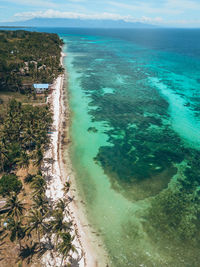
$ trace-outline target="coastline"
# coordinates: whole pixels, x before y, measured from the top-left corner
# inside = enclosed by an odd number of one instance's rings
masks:
[[[63,89],[62,106],[64,106],[64,111],[65,109],[63,120],[61,132],[62,138],[60,150],[60,168],[62,177],[66,177],[70,184],[70,189],[68,195],[71,200],[68,206],[71,218],[74,224],[76,233],[78,237],[79,242],[81,246],[84,260],[84,267],[108,267],[108,257],[104,249],[103,250],[104,245],[99,237],[96,236],[96,232],[91,226],[87,218],[86,211],[84,203],[79,194],[76,179],[75,173],[71,162],[70,153],[70,149],[71,139],[70,135],[71,115],[70,106],[69,108],[68,74],[65,69],[65,77],[66,77]]]
[[[59,199],[65,199],[64,186],[65,180],[61,173],[60,163],[61,161],[61,140],[63,132],[62,129],[62,125],[64,118],[63,89],[64,91],[64,73],[57,78],[53,84],[52,89],[52,93],[48,98],[48,102],[50,105],[51,110],[53,114],[53,121],[52,128],[53,130],[51,134],[50,143],[49,147],[45,153],[44,158],[42,169],[43,174],[47,177],[47,186],[46,195],[50,203],[55,206]],[[42,266],[54,267],[60,265],[62,258],[57,252],[47,251],[42,258]],[[75,227],[72,227],[71,234],[74,238],[72,244],[76,247],[77,251],[72,254],[71,255],[73,259],[79,262],[79,267],[84,267],[84,259],[82,256],[82,249],[76,233]],[[67,206],[65,210],[65,220],[70,221],[73,219],[68,215],[69,211]],[[62,63],[64,56],[62,52],[61,59]],[[69,263],[68,259],[63,262],[65,263]]]
[[[75,237],[72,244],[77,248],[77,253],[73,253],[72,256],[77,265],[75,266],[84,267],[103,267],[109,266],[107,256],[103,247],[102,241],[94,234],[95,232],[91,227],[87,219],[83,202],[79,197],[75,177],[70,158],[69,150],[70,142],[69,128],[70,126],[70,113],[68,99],[68,92],[65,87],[68,85],[67,77],[67,73],[60,75],[55,81],[53,85],[53,89],[48,101],[50,105],[53,115],[53,127],[54,131],[51,135],[50,148],[45,153],[43,167],[43,173],[48,177],[50,177],[47,182],[48,186],[47,187],[46,195],[49,201],[54,206],[60,198],[67,200],[72,200],[67,204],[66,211],[66,220],[71,220],[73,224],[71,234]],[[51,267],[56,266],[61,263],[61,257],[56,253],[46,252],[42,258],[42,265]],[[70,189],[67,195],[63,192],[65,181],[70,182]],[[62,67],[64,65],[64,57],[66,56],[62,51],[61,58]]]

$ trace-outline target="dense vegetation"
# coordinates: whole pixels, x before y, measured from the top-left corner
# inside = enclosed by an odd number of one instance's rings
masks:
[[[21,31],[0,31],[0,91],[15,91],[26,92],[31,90],[31,86],[33,82],[51,83],[63,70],[60,64],[60,59],[61,47],[63,43],[56,34],[41,33],[33,32]]]
[[[0,110],[3,111],[0,115],[0,197],[7,202],[0,211],[0,240],[3,241],[0,246],[1,251],[7,251],[5,258],[1,255],[1,264],[5,266],[14,266],[11,258],[9,261],[9,250],[14,247],[17,255],[15,255],[14,264],[18,261],[20,267],[26,259],[26,267],[34,259],[35,255],[40,256],[48,250],[56,252],[62,256],[61,266],[64,258],[69,256],[75,249],[72,244],[73,238],[70,233],[71,227],[71,223],[66,208],[67,201],[59,200],[56,204],[49,201],[46,196],[47,182],[50,178],[44,175],[42,171],[42,165],[44,152],[49,148],[49,132],[52,126],[52,113],[48,104],[30,105],[17,101],[14,98],[5,102],[0,100]],[[23,83],[29,81],[52,82],[62,70],[60,63],[60,57],[62,41],[54,34],[31,33],[23,31],[12,31],[10,32],[0,32],[0,89],[5,93],[1,93],[1,97],[9,91],[18,91],[24,93]],[[68,192],[69,188],[69,183],[62,189]],[[9,245],[9,241],[14,242],[15,246]],[[52,162],[53,158],[48,160]]]
[[[1,159],[0,171],[6,172],[10,172],[15,170],[17,166],[22,167],[28,167],[30,159],[34,160],[35,164],[40,167],[43,157],[43,152],[45,145],[47,145],[49,140],[47,132],[51,125],[52,121],[49,106],[38,107],[34,107],[29,105],[22,105],[21,103],[14,100],[11,100],[9,104],[7,113],[3,119],[3,123],[1,124],[0,143],[0,161]]]
[[[35,107],[27,105],[23,105],[15,100],[11,100],[1,126],[0,141],[0,172],[3,174],[0,180],[0,194],[7,199],[5,207],[7,211],[1,219],[1,231],[2,238],[6,238],[9,234],[11,242],[18,241],[20,249],[19,256],[28,260],[34,255],[30,254],[45,252],[47,244],[50,249],[62,250],[67,247],[67,254],[65,251],[64,258],[68,255],[69,251],[74,249],[71,243],[72,238],[69,232],[72,223],[64,221],[66,202],[61,200],[54,209],[47,199],[45,193],[47,187],[46,178],[42,175],[41,166],[44,152],[48,147],[49,140],[48,131],[51,126],[52,120],[49,106]],[[25,202],[21,198],[21,194],[26,196],[25,184],[28,184],[31,194],[31,204],[27,205],[25,196]],[[22,183],[16,173],[22,168],[25,169],[27,173]],[[34,174],[29,173],[30,166],[36,170]],[[56,246],[52,244],[56,234],[57,241]],[[41,236],[45,236],[45,241],[41,242]],[[68,242],[65,241],[66,235],[68,236]],[[37,235],[38,241],[35,240]]]
[[[13,193],[14,193],[18,194],[21,190],[22,188],[22,184],[20,180],[18,180],[18,177],[14,174],[4,174],[0,180],[0,195],[5,196],[9,196]]]

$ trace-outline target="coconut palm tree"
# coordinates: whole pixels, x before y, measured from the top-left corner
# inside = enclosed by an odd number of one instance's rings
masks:
[[[6,140],[9,142],[3,146],[1,153],[4,161],[4,167],[6,170],[9,169],[11,170],[16,164],[16,159],[20,156],[21,150],[21,149],[18,143],[11,143],[11,141]],[[6,146],[6,150],[5,148]]]
[[[31,181],[31,187],[36,191],[33,193],[37,194],[41,194],[45,193],[47,185],[45,180],[44,179],[41,175],[36,175],[33,179],[32,183]]]
[[[10,196],[7,200],[5,207],[9,208],[9,210],[7,214],[7,217],[11,217],[15,219],[18,219],[18,221],[20,217],[23,213],[25,209],[24,206],[24,204],[19,200],[18,199],[18,198],[16,194],[14,194]]]
[[[48,230],[48,228],[44,221],[45,216],[43,216],[41,212],[38,210],[31,210],[30,214],[29,215],[29,225],[30,225],[27,230],[28,235],[29,234],[33,231],[35,230],[38,237],[38,240],[40,248],[41,248],[41,232],[44,232],[44,230]]]
[[[70,183],[68,182],[69,181],[65,182],[63,190],[66,195],[69,191],[70,187]]]
[[[50,222],[50,226],[53,232],[56,233],[56,246],[57,246],[59,235],[57,234],[63,232],[67,231],[70,231],[71,227],[71,222],[67,223],[69,222],[64,221],[64,216],[62,211],[60,210],[55,210],[53,213],[53,218]]]
[[[71,222],[69,222],[69,223],[64,220],[64,216],[62,211],[58,210],[55,210],[53,213],[53,218],[50,223],[52,227],[52,230],[56,233],[65,231],[69,231],[71,226]]]
[[[75,247],[72,243],[73,239],[74,241],[74,237],[72,237],[70,233],[66,232],[68,233],[60,233],[59,235],[61,239],[61,241],[58,245],[58,250],[61,255],[62,255],[61,264],[60,266],[62,266],[63,262],[63,260],[69,256],[70,251],[75,252],[77,251]]]
[[[22,168],[27,168],[29,165],[29,157],[27,153],[23,151],[23,153],[22,151],[19,158],[17,158],[17,162],[16,162],[19,167]]]
[[[49,209],[48,202],[44,193],[41,194],[39,193],[33,196],[33,208],[39,210],[43,216],[44,215],[48,212]]]
[[[7,151],[4,146],[3,142],[1,140],[0,145],[0,159],[1,165],[1,169],[4,173],[4,165],[7,158],[8,160]]]
[[[36,158],[35,165],[39,167],[41,166],[43,158],[43,154],[40,144],[38,147],[37,145],[36,152]]]
[[[59,211],[64,212],[65,208],[66,208],[66,204],[64,200],[60,199],[59,199],[57,204],[56,205],[56,209],[61,210]]]
[[[22,137],[24,147],[28,147],[29,150],[31,150],[31,146],[36,142],[35,129],[32,128],[34,127],[30,124],[29,120],[24,127],[23,132],[21,135],[21,139]]]
[[[22,224],[22,223],[21,219],[17,220],[19,219],[9,218],[7,228],[10,232],[10,239],[13,243],[17,238],[20,247],[20,251],[22,247],[21,245],[21,241],[25,236],[25,228]]]

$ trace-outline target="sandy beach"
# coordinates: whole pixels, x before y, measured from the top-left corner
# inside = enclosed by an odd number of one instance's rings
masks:
[[[70,112],[68,102],[68,94],[65,88],[67,85],[67,72],[57,78],[52,87],[52,92],[48,99],[53,113],[53,122],[50,145],[49,149],[46,151],[43,166],[43,172],[48,178],[46,195],[53,206],[56,204],[59,199],[66,199],[68,203],[65,215],[66,221],[72,221],[73,227],[71,234],[75,236],[73,243],[77,250],[77,253],[72,254],[73,262],[72,266],[87,267],[93,267],[97,266],[104,267],[108,266],[107,262],[108,262],[102,242],[88,222],[85,213],[85,209],[83,201],[79,197],[74,174],[70,159],[69,151],[70,141],[69,129],[70,123]],[[42,262],[43,266],[58,266],[61,261],[61,257],[56,253],[46,252],[43,257]],[[66,181],[70,182],[70,189],[66,196],[64,192],[64,184]],[[62,53],[61,61],[63,66],[64,57],[65,55]]]

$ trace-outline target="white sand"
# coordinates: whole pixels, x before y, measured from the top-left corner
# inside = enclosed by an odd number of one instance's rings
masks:
[[[63,113],[64,111],[62,95],[63,95],[63,85],[64,75],[60,75],[56,80],[52,86],[53,90],[51,95],[49,96],[48,101],[50,103],[51,109],[53,113],[53,123],[52,127],[53,131],[50,137],[50,145],[49,149],[45,152],[43,164],[42,169],[43,169],[43,173],[47,178],[47,186],[46,195],[50,202],[55,205],[59,199],[63,199],[65,198],[63,189],[63,185],[64,179],[61,177],[59,152],[61,144],[61,134]],[[46,252],[42,258],[42,264],[45,266],[50,266],[54,267],[56,266],[60,266],[61,260],[61,256],[54,252]],[[75,260],[79,260],[79,267],[85,267],[84,260],[81,246],[76,234],[75,227],[71,230],[71,234],[75,236],[74,241],[73,239],[73,244],[76,248],[78,253],[74,253],[72,256]],[[66,207],[65,218],[66,221],[71,221],[72,219],[67,214],[68,210]]]

